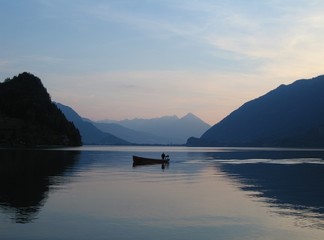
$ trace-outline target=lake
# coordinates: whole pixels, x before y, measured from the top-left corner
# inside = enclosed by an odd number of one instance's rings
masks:
[[[79,148],[29,150],[0,149],[0,239],[79,239],[169,239],[185,240],[192,239],[266,239],[270,240],[299,239],[324,239],[324,150],[318,149],[223,148],[153,147],[84,146]],[[132,155],[159,158],[162,152],[170,155],[170,164],[164,168],[160,165],[133,166]]]

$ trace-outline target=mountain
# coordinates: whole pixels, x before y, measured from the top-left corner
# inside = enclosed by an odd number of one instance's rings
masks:
[[[102,125],[105,124],[117,124],[133,131],[134,132],[127,132],[128,138],[125,133],[115,131],[116,136],[122,136],[126,139],[132,139],[132,142],[136,143],[155,144],[185,144],[188,137],[193,136],[199,137],[203,133],[211,126],[204,122],[192,113],[190,113],[180,119],[176,116],[166,116],[158,118],[148,119],[138,119],[127,120],[129,119],[118,121],[106,120],[95,123],[96,126],[104,131],[113,131],[112,126]]]
[[[27,146],[50,145],[54,145],[77,146],[81,145],[81,138],[79,132],[72,123],[68,121],[60,110],[52,102],[50,96],[39,78],[29,73],[25,72],[14,77],[6,79],[3,83],[0,83],[0,144],[7,146]]]
[[[106,133],[102,131],[97,128],[90,122],[85,120],[80,116],[71,108],[62,104],[58,103],[55,103],[57,107],[61,110],[69,121],[71,121],[76,125],[79,130],[81,134],[82,138],[84,144],[93,145],[129,145],[130,143],[113,135],[109,133]]]
[[[124,139],[129,142],[137,144],[167,144],[169,140],[152,134],[134,130],[128,128],[116,123],[115,123],[114,123],[92,122],[94,126],[104,132],[110,133],[123,139]]]
[[[304,79],[296,81],[289,85],[282,85],[266,94],[243,105],[207,131],[199,138],[190,138],[187,142],[187,146],[255,146],[278,147],[324,147],[324,75],[311,79]]]

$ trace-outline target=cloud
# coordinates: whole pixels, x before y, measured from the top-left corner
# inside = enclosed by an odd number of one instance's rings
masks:
[[[126,2],[126,4],[113,4],[109,3],[87,6],[84,10],[87,14],[100,20],[112,23],[117,23],[127,25],[132,28],[137,30],[149,32],[155,37],[164,38],[170,35],[184,35],[188,34],[188,27],[184,27],[183,25],[179,26],[177,22],[173,22],[172,20],[174,17],[169,11],[168,15],[157,14],[161,11],[166,11],[166,9],[171,10],[166,3],[161,5],[162,10],[151,12],[151,8],[143,6],[142,8],[136,7],[137,3],[133,2]],[[155,1],[154,5],[158,4]]]
[[[236,11],[235,14],[228,15],[226,19],[228,20],[227,29],[220,34],[216,31],[210,31],[202,37],[208,44],[213,45],[216,49],[220,49],[231,53],[230,57],[233,59],[241,59],[242,61],[254,59],[260,63],[254,71],[260,74],[270,74],[275,78],[293,78],[320,73],[324,66],[320,63],[322,54],[320,49],[323,49],[324,39],[323,31],[324,23],[323,11],[324,7],[323,3],[308,1],[309,5],[304,1],[300,1],[302,4],[282,5],[275,1],[269,6],[275,14],[267,15],[263,16],[258,13],[246,15],[244,9],[240,12]]]
[[[267,69],[271,69],[278,64],[290,69],[291,65],[285,58],[296,59],[301,62],[306,62],[319,56],[313,51],[323,46],[323,11],[324,7],[322,1],[298,1],[298,5],[287,2],[275,1],[259,2],[261,1],[251,1],[247,5],[245,1],[237,1],[233,4],[220,1],[192,1],[165,1],[159,4],[160,9],[150,12],[152,7],[148,1],[145,5],[137,6],[128,2],[123,5],[110,3],[97,5],[87,9],[88,13],[105,21],[111,21],[121,23],[141,31],[145,31],[156,37],[176,37],[183,40],[183,44],[190,43],[189,47],[194,42],[215,48],[214,58],[226,59],[234,61],[260,61],[259,68],[254,70],[262,72]],[[299,58],[304,55],[304,59]]]
[[[10,34],[12,40],[1,46],[9,46],[0,63],[0,69],[16,74],[22,71],[29,71],[41,77],[54,99],[75,107],[87,116],[94,116],[95,118],[145,116],[192,112],[196,112],[210,122],[218,120],[245,102],[261,95],[283,83],[289,83],[296,79],[311,77],[321,74],[324,68],[322,60],[324,45],[324,2],[317,0],[293,0],[281,1],[277,0],[261,1],[254,0],[218,1],[212,0],[118,1],[60,1],[39,0],[36,5],[30,5],[30,9],[35,9],[35,14],[30,16],[28,42]],[[19,15],[15,19],[18,24],[24,17]],[[31,22],[37,23],[37,29]]]

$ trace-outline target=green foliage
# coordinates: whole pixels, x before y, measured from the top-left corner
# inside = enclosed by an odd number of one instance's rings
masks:
[[[54,145],[77,146],[81,145],[81,139],[79,131],[73,124],[66,119],[64,115],[51,100],[50,96],[39,78],[29,73],[25,72],[11,79],[7,79],[2,83],[0,83],[0,143],[4,144],[32,146],[43,145]]]

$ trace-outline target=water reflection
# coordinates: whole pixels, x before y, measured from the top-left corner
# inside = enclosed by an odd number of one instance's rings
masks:
[[[68,169],[72,167],[78,159],[79,152],[73,151],[68,152],[64,151],[51,151],[29,150],[0,150],[0,209],[14,221],[18,223],[27,223],[33,221],[44,204],[53,186],[62,184],[68,179],[58,177],[64,175]]]
[[[160,166],[162,170],[168,169],[169,167],[169,163],[161,163],[163,164],[159,163],[133,163],[133,168],[141,167],[150,166]]]
[[[233,154],[217,153],[213,158],[225,160],[217,161],[217,167],[228,176],[236,181],[241,189],[247,192],[252,197],[260,201],[266,202],[269,206],[273,207],[273,211],[279,214],[293,216],[298,220],[298,225],[308,227],[324,229],[324,153],[321,151],[314,152],[306,151],[245,151],[241,152],[234,152]],[[308,219],[307,224],[303,223],[303,219]]]
[[[157,165],[137,168],[133,168],[131,156],[135,153],[153,158],[161,152],[162,148],[96,147],[78,149],[47,151],[0,151],[0,210],[15,222],[2,221],[0,225],[0,239],[152,239],[232,239],[323,239],[323,217],[324,151],[292,151],[237,149],[171,148],[166,150],[173,157],[168,171],[161,171],[161,166]],[[295,222],[302,224],[311,228],[301,228],[294,226]],[[18,222],[33,224],[14,224]],[[58,234],[57,229],[62,229]]]

